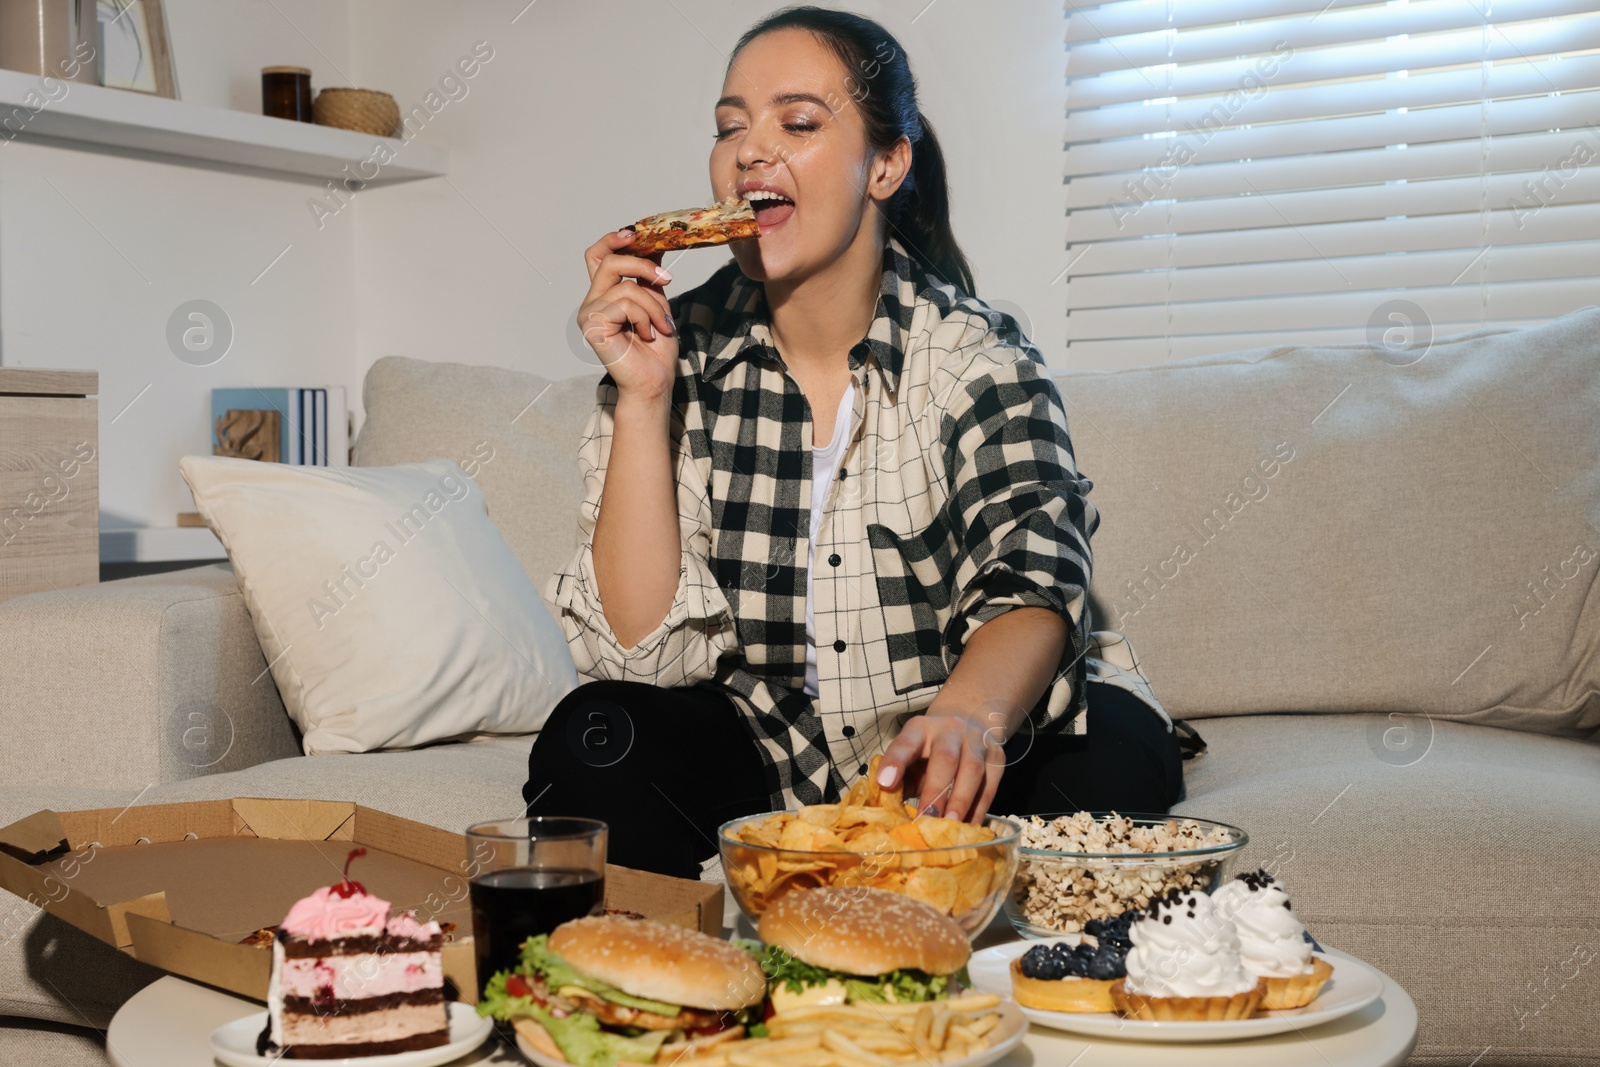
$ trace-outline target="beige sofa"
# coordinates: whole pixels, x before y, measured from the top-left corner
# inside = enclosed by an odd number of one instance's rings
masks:
[[[1365,347],[1263,350],[1114,373],[1068,373],[1059,378],[1081,467],[1095,481],[1097,617],[1130,636],[1169,709],[1196,722],[1211,751],[1189,766],[1183,811],[1241,824],[1252,835],[1246,862],[1277,870],[1316,937],[1375,963],[1406,986],[1422,1013],[1416,1064],[1596,1064],[1600,972],[1600,595],[1593,552],[1600,544],[1600,311],[1589,309],[1539,329],[1435,343],[1423,356]],[[274,688],[229,567],[216,565],[12,600],[0,606],[0,821],[47,807],[113,806],[236,795],[345,798],[449,828],[518,809],[530,737],[364,755],[304,757]],[[551,382],[513,371],[389,358],[371,368],[356,459],[363,466],[468,454],[487,440],[495,452],[478,476],[492,515],[529,573],[541,581],[571,548],[579,490],[573,446],[593,398],[593,379]],[[0,943],[0,1064],[104,1062],[96,1028],[156,973],[8,896]]]

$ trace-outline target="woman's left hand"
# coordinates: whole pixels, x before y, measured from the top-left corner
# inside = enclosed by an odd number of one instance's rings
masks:
[[[886,750],[879,767],[879,784],[890,789],[903,780],[907,783],[906,796],[917,795],[921,812],[980,824],[994,798],[1005,767],[1002,745],[1005,735],[1004,723],[989,722],[980,710],[947,710],[930,707],[926,713],[912,717]]]

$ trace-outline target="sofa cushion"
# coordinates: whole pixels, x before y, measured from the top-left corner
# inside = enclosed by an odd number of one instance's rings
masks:
[[[483,490],[489,514],[538,590],[575,549],[582,490],[576,458],[581,431],[596,402],[597,375],[558,381],[503,368],[432,362],[389,355],[372,364],[362,388],[366,416],[353,449],[357,466],[383,466],[442,457],[455,459]]]
[[[0,746],[0,787],[83,784],[87,774],[98,787],[126,787],[131,795],[152,783],[221,772],[300,753],[301,748],[272,681],[232,570],[226,563],[14,597],[0,605],[0,719],[5,725],[5,743]]]
[[[1210,751],[1186,767],[1186,797],[1175,811],[1241,825],[1251,836],[1235,872],[1263,865],[1280,877],[1313,937],[1374,964],[1401,983],[1417,1003],[1422,1025],[1416,1063],[1468,1063],[1492,1047],[1478,1067],[1501,1063],[1600,1063],[1591,1008],[1600,950],[1600,745],[1419,717],[1344,715],[1266,715],[1212,719],[1200,726]],[[1397,746],[1395,730],[1405,730],[1407,744]]]
[[[73,1026],[65,1026],[32,1020],[4,1019],[0,1023],[0,1064],[26,1064],[30,1067],[103,1067],[108,1061],[105,1034]]]
[[[234,772],[158,787],[140,802],[174,802],[237,797],[303,798],[352,801],[384,812],[458,832],[476,822],[516,816],[525,809],[520,790],[528,777],[528,756],[535,738],[524,736],[434,745],[413,750],[284,759]],[[534,806],[532,814],[549,814]]]
[[[536,732],[557,702],[578,683],[565,637],[485,510],[483,494],[454,461],[443,458],[386,467],[339,468],[289,465],[223,457],[184,456],[178,465],[200,512],[226,549],[286,709],[301,729],[307,755],[414,746],[481,733],[522,734]]]
[[[1189,718],[1259,712],[1405,711],[1524,730],[1580,736],[1600,733],[1600,566],[1600,310],[1589,309],[1524,330],[1488,330],[1397,353],[1378,345],[1261,349],[1121,371],[1068,373],[1059,378],[1078,459],[1103,520],[1094,539],[1094,597],[1103,619],[1130,638],[1168,711]]]

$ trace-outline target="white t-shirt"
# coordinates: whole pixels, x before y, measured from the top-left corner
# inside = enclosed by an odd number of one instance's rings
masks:
[[[806,653],[804,691],[814,698],[819,694],[812,586],[816,553],[815,546],[822,522],[828,494],[846,445],[853,411],[855,384],[852,380],[841,399],[830,441],[822,448],[813,447],[813,466],[811,488],[810,532],[808,543],[808,571],[806,597]]]

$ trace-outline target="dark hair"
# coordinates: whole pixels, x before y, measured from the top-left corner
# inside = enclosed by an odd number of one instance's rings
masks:
[[[904,135],[912,147],[912,167],[884,208],[889,225],[915,259],[940,280],[956,284],[969,295],[976,295],[972,271],[952,232],[949,216],[949,198],[944,158],[932,127],[919,111],[915,81],[904,50],[896,38],[875,21],[852,13],[806,5],[784,8],[759,21],[742,35],[729,58],[729,67],[748,43],[764,33],[787,28],[805,29],[831,49],[846,68],[846,89],[863,117],[869,146],[886,151]]]

